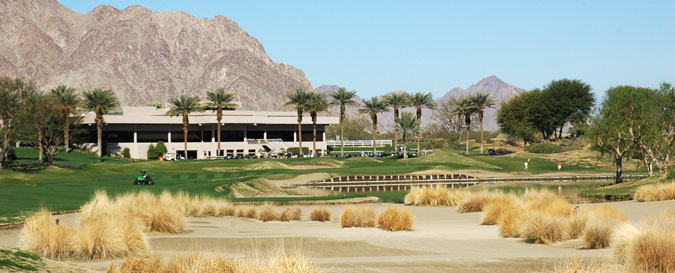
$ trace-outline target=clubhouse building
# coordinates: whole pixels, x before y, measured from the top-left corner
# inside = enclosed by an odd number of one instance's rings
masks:
[[[299,147],[299,136],[296,112],[274,112],[235,110],[223,110],[221,130],[221,151],[217,150],[217,123],[215,111],[196,112],[189,115],[187,158],[201,159],[218,157],[218,153],[223,156],[237,156],[281,153],[292,147]],[[103,144],[111,155],[120,155],[125,148],[129,148],[131,157],[141,159],[147,158],[147,151],[150,145],[163,140],[169,153],[184,153],[184,139],[182,117],[166,116],[167,109],[157,109],[153,107],[121,107],[118,111],[104,116],[103,137]],[[325,134],[326,126],[339,123],[339,117],[320,116],[317,120],[317,155],[323,155],[327,147]],[[84,146],[97,151],[95,113],[89,112],[84,114],[82,124],[87,133],[83,140]],[[311,153],[313,136],[311,118],[306,114],[302,120],[302,135],[303,147],[308,147]]]

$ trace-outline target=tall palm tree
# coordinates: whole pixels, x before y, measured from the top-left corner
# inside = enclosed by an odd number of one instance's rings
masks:
[[[182,121],[184,137],[184,155],[187,160],[188,157],[188,150],[187,146],[188,132],[189,119],[188,117],[190,113],[203,111],[203,109],[199,102],[199,98],[195,96],[191,96],[186,94],[182,94],[179,98],[173,98],[170,102],[170,109],[166,113],[166,115],[171,116],[182,116]]]
[[[396,127],[400,128],[402,132],[403,148],[403,156],[405,160],[408,157],[407,152],[407,148],[408,134],[415,131],[417,128],[417,123],[416,118],[413,113],[409,112],[403,112],[401,117],[397,120]]]
[[[346,106],[357,105],[357,102],[354,100],[356,92],[352,90],[353,91],[348,91],[343,87],[342,87],[335,91],[330,94],[331,100],[331,105],[340,107],[340,129],[341,151],[341,156],[344,156],[344,123],[346,115]]]
[[[469,97],[478,115],[480,123],[480,151],[483,155],[483,149],[484,141],[483,134],[484,130],[483,128],[484,114],[484,110],[495,107],[495,102],[489,94],[483,93],[477,93]]]
[[[77,107],[80,102],[80,97],[76,92],[74,88],[63,85],[61,85],[55,88],[49,90],[49,95],[54,98],[60,108],[65,120],[64,131],[64,145],[67,153],[69,151],[69,143],[70,115],[77,113]]]
[[[384,112],[388,111],[387,103],[383,100],[380,100],[376,97],[374,97],[369,100],[363,100],[363,107],[359,111],[360,113],[365,114],[369,114],[373,125],[373,157],[376,153],[376,143],[377,121],[377,115]]]
[[[221,127],[222,123],[223,109],[234,109],[237,105],[232,102],[234,95],[233,93],[225,92],[224,88],[219,88],[213,92],[207,92],[207,97],[209,101],[206,106],[206,109],[216,111],[217,125],[217,156],[220,157],[221,155]]]
[[[100,162],[102,159],[103,152],[102,141],[103,115],[110,113],[110,111],[119,106],[118,100],[112,90],[103,90],[99,88],[96,88],[89,91],[84,92],[84,108],[95,113],[96,117],[97,131],[98,157]]]
[[[465,144],[466,146],[466,150],[465,154],[468,155],[469,153],[469,141],[471,122],[472,117],[477,111],[475,107],[470,98],[466,97],[461,97],[456,103],[455,108],[453,111],[454,114],[464,116],[464,121],[466,128],[466,140]]]
[[[288,101],[283,105],[288,106],[295,106],[297,112],[298,130],[299,152],[299,156],[302,157],[304,156],[302,142],[302,121],[304,108],[307,104],[311,97],[311,93],[301,88],[297,88],[294,90],[292,90],[287,93],[287,97]]]
[[[420,147],[421,135],[421,131],[422,133],[421,127],[422,109],[424,108],[435,109],[435,104],[432,95],[429,93],[415,92],[411,97],[411,101],[412,105],[416,108],[417,127],[417,154],[420,155],[421,153]]]
[[[396,153],[398,146],[398,138],[399,126],[397,126],[399,119],[399,109],[405,107],[410,106],[411,101],[410,100],[410,95],[405,92],[400,92],[398,93],[394,93],[384,98],[386,102],[389,106],[393,108],[394,120],[394,152]],[[407,146],[406,149],[407,152]]]
[[[316,156],[317,121],[318,112],[326,111],[330,105],[326,99],[325,95],[313,92],[314,93],[310,93],[310,97],[305,107],[309,110],[313,125],[313,151],[312,156]]]

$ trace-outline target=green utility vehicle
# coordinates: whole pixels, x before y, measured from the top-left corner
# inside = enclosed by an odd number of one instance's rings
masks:
[[[141,171],[141,175],[136,178],[134,182],[135,185],[143,185],[141,184],[149,185],[153,185],[154,183],[154,182],[148,173],[149,170],[145,169],[142,169]]]

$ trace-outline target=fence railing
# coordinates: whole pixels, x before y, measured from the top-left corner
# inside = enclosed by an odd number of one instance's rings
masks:
[[[344,145],[347,146],[372,146],[373,144],[373,140],[344,140]],[[391,146],[392,144],[392,140],[376,140],[376,145],[379,146],[387,146],[387,145]],[[329,140],[325,143],[329,146],[339,146],[341,145],[341,141],[337,140]]]

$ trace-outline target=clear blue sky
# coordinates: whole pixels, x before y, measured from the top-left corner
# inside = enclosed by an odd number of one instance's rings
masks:
[[[466,88],[484,77],[495,75],[514,85],[528,90],[542,86],[553,79],[578,78],[590,84],[599,98],[610,86],[628,84],[656,88],[661,81],[675,82],[675,1],[461,1],[244,1],[196,0],[188,1],[144,0],[105,1],[91,0],[58,0],[64,5],[81,13],[87,13],[97,5],[106,4],[122,9],[130,5],[139,4],[152,10],[185,11],[195,16],[210,18],[220,13],[234,20],[246,31],[261,42],[272,59],[301,68],[315,87],[322,84],[335,84],[357,90],[360,96],[367,97],[395,90],[432,92],[438,98],[453,87]]]

